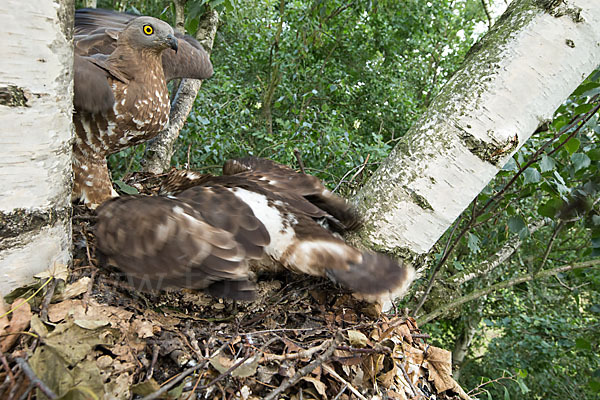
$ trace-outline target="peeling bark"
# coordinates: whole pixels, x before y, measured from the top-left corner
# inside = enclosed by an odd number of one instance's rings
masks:
[[[600,7],[587,0],[573,0],[559,6],[538,0],[516,0],[491,30],[471,51],[462,67],[446,85],[422,117],[399,143],[354,199],[365,218],[365,227],[356,240],[367,246],[393,252],[427,253],[452,223],[496,174],[500,168],[532,134],[541,123],[550,119],[555,110],[600,63]]]
[[[199,89],[203,80],[187,79],[183,79],[172,102],[169,123],[168,127],[164,130],[154,139],[148,143],[142,165],[144,172],[161,173],[169,169],[172,156],[174,143],[178,136],[190,112]],[[208,53],[211,53],[219,21],[219,16],[216,11],[212,10],[202,17],[196,38],[203,46]]]
[[[55,263],[68,264],[71,256],[71,209],[70,196],[72,181],[71,173],[72,127],[73,0],[33,0],[26,2],[7,0],[0,3],[0,39],[3,44],[3,67],[0,71],[0,177],[3,189],[0,194],[0,294],[6,294],[12,289],[30,282],[33,274],[52,267]]]

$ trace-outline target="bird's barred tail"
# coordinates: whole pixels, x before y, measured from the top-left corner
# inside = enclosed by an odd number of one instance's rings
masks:
[[[404,295],[415,278],[415,271],[413,267],[406,263],[399,262],[382,254],[362,252],[362,262],[358,263],[348,263],[349,268],[344,270],[340,269],[331,269],[327,270],[327,274],[331,279],[353,291],[358,297],[366,301],[384,303],[400,298]]]

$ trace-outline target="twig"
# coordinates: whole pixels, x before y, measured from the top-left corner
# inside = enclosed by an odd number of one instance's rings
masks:
[[[423,394],[412,382],[407,372],[402,363],[403,362],[399,362],[398,364],[402,372],[405,379],[411,388],[414,394],[414,396],[422,395]]]
[[[337,349],[338,350],[346,351],[356,353],[366,353],[370,354],[372,353],[387,354],[391,354],[392,352],[393,351],[389,348],[381,345],[376,345],[376,347],[374,348],[357,348],[345,346],[338,346]]]
[[[296,372],[296,373],[291,379],[285,379],[279,387],[268,394],[263,400],[271,400],[278,398],[279,394],[295,384],[303,377],[307,375],[319,366],[323,365],[323,363],[331,357],[339,342],[341,342],[342,338],[340,333],[338,333],[335,338],[329,341],[329,345],[326,351],[324,352],[314,360]]]
[[[228,346],[229,342],[227,342],[214,352],[211,357],[207,358],[200,363],[193,367],[189,368],[179,375],[179,376],[163,386],[157,391],[143,398],[142,400],[152,400],[156,399],[160,397],[184,379],[199,369],[203,368],[208,362],[210,358],[215,356]]]
[[[18,356],[15,360],[23,372],[28,378],[32,384],[38,388],[45,396],[52,400],[59,397],[43,382],[37,377],[29,365],[26,360]]]
[[[486,0],[481,0],[484,11],[488,20],[488,28],[491,28],[493,24],[493,19],[490,12],[488,2],[487,4]]]
[[[468,392],[467,391],[467,395],[472,396],[477,396],[480,392],[473,393],[478,390],[479,390],[483,387],[490,384],[499,382],[501,380],[506,379],[515,380],[514,375],[504,376],[504,375],[500,377],[483,383],[474,388]]]
[[[88,303],[89,305],[90,294],[92,293],[93,287],[97,273],[98,273],[98,269],[99,268],[95,267],[94,268],[91,275],[90,280],[88,283],[87,289],[85,293],[84,292],[82,300],[85,307],[87,313]],[[88,262],[89,260],[89,249],[88,251]],[[94,265],[91,262],[90,263],[90,265]],[[87,243],[86,246],[87,248]]]
[[[334,369],[325,364],[322,365],[323,370],[327,371],[329,374],[338,380],[343,384],[353,393],[360,399],[363,400],[367,400],[367,398],[365,397],[355,388],[348,382],[338,374],[337,373]]]
[[[338,393],[332,400],[338,400],[348,387],[348,384],[344,384],[341,389]]]
[[[189,390],[202,390],[212,386],[227,376],[229,376],[232,372],[238,368],[251,358],[257,355],[256,353],[251,353],[246,356],[242,359],[237,362],[228,369],[222,373],[217,377],[208,383],[204,385],[199,386]],[[271,344],[280,338],[272,338],[264,344],[261,347],[258,351],[260,353]],[[188,387],[183,390],[188,392]]]
[[[296,148],[294,148],[293,152],[298,162],[301,173],[305,174],[305,170],[303,161],[301,155],[300,151]]]
[[[44,298],[41,304],[40,319],[43,321],[48,321],[48,308],[55,291],[56,287],[58,283],[58,279],[53,279],[48,288],[44,296]]]
[[[310,348],[305,350],[301,350],[297,352],[293,353],[286,354],[280,355],[275,354],[265,353],[261,359],[261,363],[263,362],[278,361],[288,360],[302,358],[311,358],[315,353],[320,351],[324,349],[328,344],[325,340],[321,345]]]
[[[591,260],[573,264],[565,265],[552,269],[539,271],[534,277],[529,273],[507,281],[504,281],[477,291],[475,291],[465,296],[459,298],[439,308],[432,312],[416,319],[419,326],[420,326],[442,315],[458,306],[493,292],[497,290],[506,288],[535,279],[539,279],[555,275],[559,273],[575,269],[595,267],[600,266],[600,259],[596,258]]]
[[[414,338],[418,338],[429,339],[430,337],[430,335],[426,334],[412,334],[410,335]]]
[[[351,178],[349,182],[347,183],[352,183],[357,176],[363,171],[367,164],[370,158],[370,152],[365,159],[365,160],[361,166]]]
[[[0,351],[0,361],[2,364],[7,373],[7,375],[10,379],[14,381],[15,377],[12,371],[9,366],[8,362],[5,356],[1,350]]]
[[[565,224],[565,220],[561,220],[558,224],[551,237],[549,241],[543,256],[542,261],[539,267],[537,269],[536,267],[536,272],[540,270],[542,270],[546,263],[550,254],[552,247],[559,233]]]
[[[154,344],[152,354],[152,358],[150,367],[147,373],[146,380],[149,380],[153,375],[154,368],[158,358],[160,347],[158,344]]]
[[[416,316],[418,312],[424,304],[427,297],[431,291],[437,274],[446,261],[455,246],[466,233],[468,231],[469,225],[463,229],[454,242],[450,245],[455,232],[459,225],[462,219],[462,214],[457,220],[454,225],[451,232],[445,247],[441,258],[434,270],[430,279],[427,287],[419,302],[412,312],[412,316]],[[474,211],[475,205],[476,197],[473,204],[473,213]]]

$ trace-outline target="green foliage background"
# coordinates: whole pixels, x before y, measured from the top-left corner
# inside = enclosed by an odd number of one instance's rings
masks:
[[[226,158],[248,154],[260,155],[297,167],[293,149],[298,150],[308,170],[345,195],[351,195],[378,165],[462,62],[464,56],[488,22],[480,0],[398,1],[286,0],[217,0],[187,2],[186,27],[193,34],[206,7],[218,8],[222,20],[211,56],[216,74],[202,86],[189,119],[177,143],[173,165],[217,171]],[[422,312],[426,313],[461,296],[514,277],[600,256],[599,167],[600,157],[598,112],[600,72],[594,74],[557,110],[554,119],[540,129],[478,197],[477,201],[458,221],[457,231],[466,231],[440,270],[440,276]],[[597,267],[573,271],[551,278],[525,283],[484,296],[425,326],[437,345],[451,350],[469,323],[477,328],[461,371],[461,382],[467,389],[492,381],[480,389],[480,398],[565,399],[597,398],[600,391],[600,274]],[[514,256],[491,272],[457,287],[448,283],[452,277],[474,270],[516,236],[523,241]],[[97,6],[153,15],[173,23],[173,5],[167,1],[99,1]],[[110,157],[114,177],[139,168],[143,146]],[[432,253],[432,268],[441,258],[450,230]],[[544,221],[545,225],[532,234],[527,226]],[[413,307],[418,299],[408,298],[406,306]]]

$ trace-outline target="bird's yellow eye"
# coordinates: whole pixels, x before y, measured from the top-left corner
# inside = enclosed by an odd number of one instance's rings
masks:
[[[153,34],[153,27],[150,25],[144,25],[143,30],[146,35],[150,35]]]

